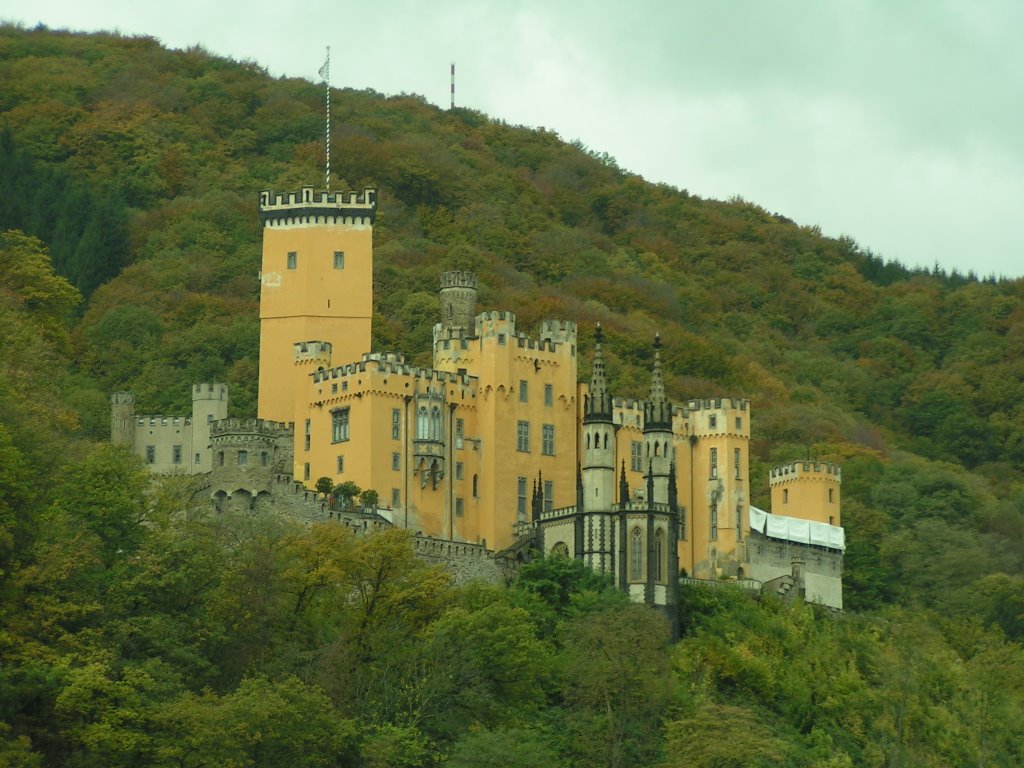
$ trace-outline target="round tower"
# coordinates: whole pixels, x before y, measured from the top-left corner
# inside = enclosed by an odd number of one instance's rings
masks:
[[[441,324],[444,330],[450,330],[461,329],[467,332],[474,328],[474,323],[477,293],[477,277],[473,272],[465,271],[449,271],[442,273],[440,280],[440,298],[442,310]]]
[[[111,443],[119,445],[124,445],[134,449],[135,422],[134,403],[134,394],[127,392],[118,392],[111,395]]]
[[[775,467],[770,470],[771,510],[774,514],[841,526],[841,505],[840,501],[841,471],[839,466],[831,463],[806,461]]]
[[[615,501],[613,496],[615,485],[615,429],[612,416],[612,399],[607,390],[602,349],[602,333],[600,323],[595,330],[595,344],[590,389],[584,404],[583,427],[583,459],[581,473],[583,510],[592,511],[610,510]],[[619,499],[624,503],[628,499]]]
[[[215,382],[205,382],[193,385],[192,398],[192,435],[190,457],[191,469],[192,473],[207,472],[212,469],[210,446],[211,425],[215,422],[227,418],[228,412],[228,388],[226,384]]]

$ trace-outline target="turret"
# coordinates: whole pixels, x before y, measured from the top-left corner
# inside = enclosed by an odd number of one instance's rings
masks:
[[[772,505],[771,510],[774,514],[841,526],[841,506],[840,502],[841,468],[833,463],[809,462],[797,462],[772,468],[769,477]]]
[[[612,400],[607,389],[602,348],[602,331],[599,323],[595,330],[595,345],[590,388],[584,404],[583,424],[582,505],[585,510],[609,510],[614,502],[615,476],[615,429],[612,418]]]
[[[472,271],[450,271],[442,273],[440,280],[440,298],[442,311],[441,324],[442,333],[453,335],[468,334],[474,329],[474,323],[477,294],[477,277]]]
[[[111,440],[112,444],[125,445],[134,450],[135,431],[134,394],[127,392],[118,392],[111,395]]]
[[[673,458],[672,405],[666,396],[660,356],[661,341],[660,335],[656,335],[654,343],[654,365],[652,370],[650,394],[644,405],[644,468],[649,474],[648,486],[650,495],[647,501],[665,504],[669,503],[669,479]]]
[[[193,385],[192,398],[192,432],[191,455],[187,459],[192,466],[192,472],[209,472],[212,468],[212,456],[210,448],[212,424],[228,417],[228,385],[215,382],[205,382]]]

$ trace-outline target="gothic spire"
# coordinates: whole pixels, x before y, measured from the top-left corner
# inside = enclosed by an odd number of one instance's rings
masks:
[[[602,348],[602,330],[599,322],[595,329],[595,345],[589,396],[587,400],[584,416],[584,422],[610,422],[612,418],[612,407],[611,398],[608,393]]]
[[[650,395],[645,405],[645,416],[644,431],[653,431],[672,430],[672,418],[671,405],[666,396],[660,356],[661,341],[660,334],[656,334],[654,344],[655,355],[651,379]]]

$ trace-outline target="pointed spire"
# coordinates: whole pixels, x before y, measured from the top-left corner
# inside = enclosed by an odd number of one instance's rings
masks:
[[[577,508],[577,512],[584,512],[584,489],[581,464],[577,463],[577,497],[576,502]]]
[[[589,397],[586,402],[584,417],[584,422],[610,422],[612,418],[612,407],[611,398],[608,393],[602,347],[602,329],[599,322],[595,329],[595,341]]]
[[[652,372],[650,393],[648,401],[645,405],[645,418],[644,431],[650,431],[671,430],[672,420],[671,405],[666,396],[660,356],[661,342],[660,333],[655,335],[654,346],[654,363]]]
[[[629,488],[626,476],[626,469],[625,462],[623,459],[621,469],[619,493],[619,504],[626,504],[629,500]]]

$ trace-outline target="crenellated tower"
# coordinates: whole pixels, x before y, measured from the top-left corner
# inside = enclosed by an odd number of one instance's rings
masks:
[[[129,392],[117,392],[111,395],[111,442],[115,444],[124,445],[134,450],[135,436],[135,402],[134,395]]]
[[[806,461],[775,467],[770,470],[771,510],[775,514],[837,526],[841,526],[841,470],[839,466],[831,463]]]
[[[370,349],[372,306],[372,233],[378,195],[372,187],[359,192],[339,193],[316,191],[311,187],[303,187],[298,193],[274,194],[269,191],[260,192],[259,213],[263,228],[260,309],[260,357],[258,415],[262,418],[285,422],[293,421],[297,390],[306,384],[297,378],[293,365],[293,344],[314,340],[331,345],[335,362],[356,361]]]

